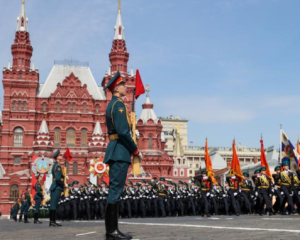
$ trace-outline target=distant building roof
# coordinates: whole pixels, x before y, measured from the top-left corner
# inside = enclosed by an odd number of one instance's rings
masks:
[[[227,167],[227,163],[224,159],[218,152],[213,152],[215,153],[210,154],[211,162],[212,162],[212,166],[214,170],[218,170],[223,169]],[[205,168],[205,162],[202,162],[201,160],[201,167],[202,169]]]
[[[171,121],[179,121],[188,122],[188,120],[184,119],[179,118],[181,117],[171,115],[167,117],[158,117],[162,120]]]
[[[99,100],[104,100],[106,99],[105,94],[103,88],[98,86],[89,67],[87,66],[78,66],[58,65],[54,65],[46,81],[43,85],[40,85],[40,90],[38,96],[38,97],[43,98],[47,98],[56,90],[57,86],[58,83],[62,83],[64,79],[70,75],[72,73],[81,81],[82,85],[82,87],[85,83],[87,85],[87,89],[94,99]]]

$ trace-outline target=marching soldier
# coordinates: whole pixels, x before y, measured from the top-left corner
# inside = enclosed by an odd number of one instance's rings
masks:
[[[207,172],[206,169],[204,169],[201,171],[201,175],[199,179],[198,179],[201,185],[201,193],[202,205],[204,205],[204,212],[202,212],[202,215],[203,217],[205,213],[207,217],[209,217],[211,216],[209,212],[209,203],[208,198],[210,197],[212,188],[212,183],[211,179],[207,176]]]
[[[236,200],[236,196],[238,195],[239,187],[239,182],[236,176],[227,176],[226,179],[227,182],[229,187],[228,195],[229,197],[230,203],[235,215],[238,216],[239,216],[238,205],[236,204],[238,204]]]
[[[282,164],[283,170],[280,174],[280,179],[281,189],[288,204],[289,209],[289,213],[295,213],[293,205],[292,197],[291,196],[292,192],[293,180],[293,174],[289,168],[289,162],[287,161],[283,161]],[[281,210],[283,211],[281,211],[283,215],[285,214],[284,209]],[[283,205],[282,207],[284,207]]]
[[[108,145],[103,163],[108,164],[109,166],[109,181],[110,179],[109,187],[110,187],[105,215],[106,235],[107,239],[115,239],[119,238],[126,239],[130,239],[133,237],[126,235],[119,231],[118,226],[118,212],[119,208],[118,203],[124,187],[129,166],[131,162],[131,155],[139,156],[140,160],[143,158],[132,138],[130,131],[130,123],[126,106],[121,98],[125,96],[127,92],[126,89],[125,82],[118,71],[117,74],[112,78],[110,80],[104,89],[109,89],[112,93],[113,97],[106,109],[106,123],[110,141]]]
[[[165,184],[165,179],[166,178],[162,177],[159,180],[161,181],[158,184],[158,203],[159,209],[161,213],[162,217],[166,217],[166,213],[165,204],[164,204],[167,199],[167,188]]]
[[[280,214],[282,213],[283,205],[283,197],[281,193],[280,175],[281,169],[280,171],[280,166],[276,166],[274,169],[275,173],[272,175],[274,182],[274,188],[276,199],[276,201],[274,205],[273,204],[273,209]]]
[[[37,223],[41,224],[42,222],[38,220],[39,216],[40,208],[41,203],[43,199],[43,192],[42,181],[42,177],[39,173],[36,177],[37,179],[37,181],[35,185],[35,189],[36,193],[34,197],[35,203],[34,223],[37,224]]]
[[[243,172],[243,179],[241,183],[241,193],[240,193],[242,197],[242,201],[244,205],[246,208],[248,214],[252,214],[252,209],[250,201],[252,193],[252,183],[249,179],[249,173],[247,172]]]
[[[17,200],[12,207],[11,211],[11,215],[15,222],[17,222],[17,216],[20,206]]]
[[[258,192],[262,197],[266,205],[266,211],[269,212],[270,217],[272,214],[272,203],[269,195],[271,195],[271,190],[272,184],[271,180],[266,174],[266,167],[262,166],[264,167],[261,167],[261,175],[259,178]],[[260,202],[261,212],[263,211],[264,204],[262,201]]]
[[[58,203],[62,194],[64,190],[64,179],[65,177],[63,173],[63,168],[59,163],[62,159],[62,157],[59,149],[52,156],[54,163],[52,169],[52,173],[53,181],[50,188],[51,197],[50,206],[50,219],[49,226],[54,226],[52,227],[61,226],[63,225],[56,223],[56,212]]]
[[[72,184],[72,187],[70,191],[69,192],[71,204],[72,208],[71,206],[72,212],[72,219],[77,220],[78,218],[78,204],[79,200],[78,193],[79,189],[78,186],[79,182],[78,181],[74,181]]]

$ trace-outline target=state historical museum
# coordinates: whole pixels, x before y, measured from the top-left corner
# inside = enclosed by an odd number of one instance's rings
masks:
[[[45,82],[41,83],[39,77],[39,72],[31,62],[33,51],[28,30],[28,19],[26,15],[24,2],[22,3],[21,10],[17,23],[17,29],[11,49],[13,60],[3,71],[4,104],[2,114],[2,124],[0,128],[0,165],[5,172],[4,176],[0,177],[0,208],[4,214],[8,214],[11,205],[27,187],[31,182],[31,165],[33,155],[49,157],[59,148],[63,154],[68,146],[73,157],[67,165],[69,181],[77,180],[81,183],[88,181],[90,176],[89,169],[90,161],[104,155],[109,140],[105,123],[105,113],[106,107],[112,97],[110,91],[104,91],[103,87],[118,70],[127,82],[127,95],[123,100],[130,110],[133,98],[133,92],[135,85],[135,73],[128,73],[127,66],[129,55],[127,51],[120,9],[118,14],[111,51],[109,55],[110,68],[98,86],[89,67],[83,64],[66,64],[62,62],[56,62]],[[137,128],[139,132],[138,145],[144,156],[142,163],[144,172],[142,176],[132,176],[130,168],[128,174],[128,179],[135,181],[163,176],[169,179],[173,179],[173,157],[169,156],[164,150],[165,143],[162,134],[162,122],[157,118],[147,93],[141,116],[137,118]],[[185,173],[182,179],[187,179]]]

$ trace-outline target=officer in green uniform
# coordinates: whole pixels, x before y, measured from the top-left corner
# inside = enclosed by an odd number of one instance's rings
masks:
[[[106,123],[110,140],[106,152],[104,162],[109,165],[109,182],[110,188],[107,202],[107,206],[105,215],[106,235],[107,240],[122,239],[132,239],[132,236],[126,235],[119,231],[118,226],[118,213],[120,197],[125,184],[128,169],[131,162],[131,155],[139,155],[141,160],[142,156],[132,138],[130,131],[128,112],[124,103],[121,98],[126,96],[126,91],[125,82],[118,71],[115,76],[108,82],[104,89],[109,89],[113,95],[112,99],[108,105],[106,111]]]
[[[28,213],[29,209],[31,206],[31,189],[32,188],[28,187],[25,195],[24,211],[24,223],[31,223],[28,220]]]
[[[43,192],[41,183],[42,179],[42,177],[39,173],[36,177],[38,181],[37,182],[35,185],[36,194],[35,194],[34,198],[35,202],[35,206],[34,221],[35,225],[37,223],[41,224],[42,222],[38,220],[40,208],[41,203],[43,199]]]
[[[52,169],[53,182],[52,183],[50,189],[51,196],[50,207],[50,219],[49,226],[54,226],[52,227],[61,226],[63,225],[56,223],[56,212],[57,206],[64,188],[64,179],[63,168],[59,163],[62,159],[62,157],[60,153],[60,150],[57,150],[52,157],[54,159],[54,163]]]

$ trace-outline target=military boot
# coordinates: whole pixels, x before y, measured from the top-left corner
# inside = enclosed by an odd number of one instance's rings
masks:
[[[132,239],[132,237],[128,235],[126,235],[119,231],[118,226],[118,204],[116,203],[114,204],[107,204],[107,206],[105,214],[105,218],[106,234],[106,240],[117,240],[128,239]]]

